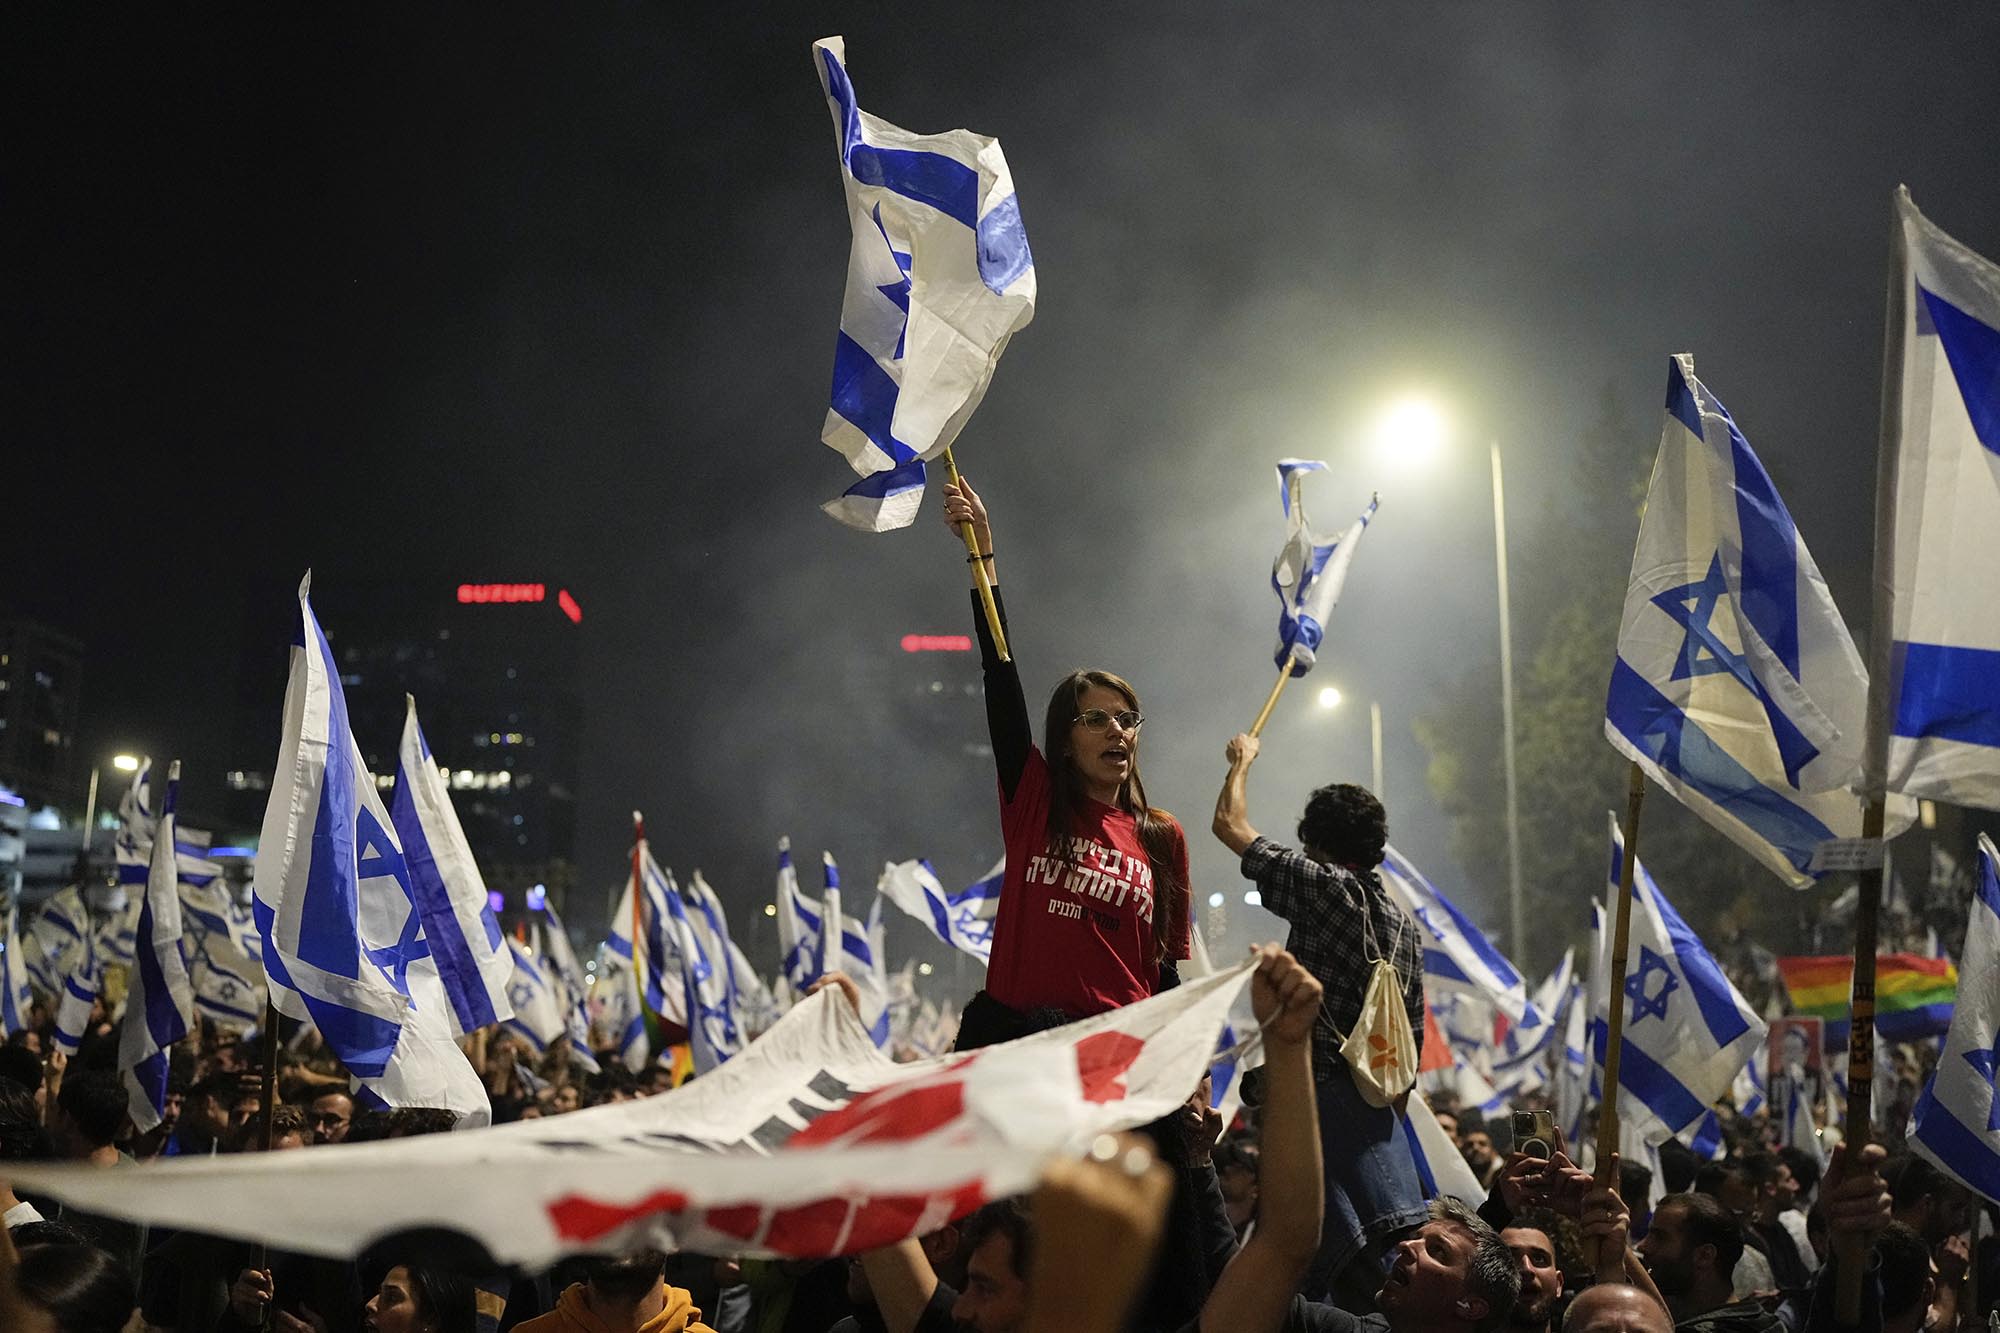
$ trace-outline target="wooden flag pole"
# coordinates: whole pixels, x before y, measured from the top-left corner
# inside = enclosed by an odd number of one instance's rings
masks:
[[[1001,662],[1011,661],[1011,655],[1001,622],[991,580],[984,560],[977,558],[982,554],[978,549],[972,522],[960,524],[960,531],[969,554],[989,630]],[[951,483],[963,490],[962,481],[951,448],[947,447],[942,456]]]
[[[279,1046],[279,1013],[268,996],[261,1045],[263,1066],[261,1095],[262,1100],[257,1150],[268,1153],[272,1147],[277,1099],[277,1076],[276,1069]],[[268,1244],[260,1242],[256,1251],[254,1265],[259,1271],[267,1271],[270,1265]],[[270,1320],[270,1306],[265,1311],[266,1327]]]
[[[632,853],[632,916],[631,920],[633,965],[635,989],[642,1015],[645,1008],[645,994],[644,979],[641,970],[643,930],[642,923],[641,901],[643,894],[641,848],[645,837],[642,814],[635,810],[633,814],[634,838]]]
[[[1884,856],[1871,867],[1859,871],[1852,980],[1847,1103],[1843,1137],[1845,1158],[1851,1165],[1860,1149],[1872,1141],[1872,1093],[1876,996],[1876,958],[1879,934],[1879,907],[1886,867],[1886,847],[1881,844],[1885,820],[1885,798],[1879,793],[1870,798],[1863,813],[1862,838],[1874,841]],[[1867,1248],[1843,1246],[1836,1275],[1836,1317],[1857,1325],[1861,1318],[1863,1271],[1867,1261]]]
[[[1619,1146],[1618,1100],[1632,893],[1638,854],[1641,811],[1645,789],[1643,772],[1637,763],[1629,764],[1627,811],[1622,831],[1624,847],[1620,865],[1619,899],[1615,910],[1609,983],[1609,1004],[1602,1098],[1598,1119],[1595,1173],[1598,1185],[1616,1187],[1617,1181],[1611,1178],[1611,1161]]]
[[[1270,692],[1248,733],[1253,737],[1258,737],[1269,719],[1283,690],[1292,677],[1293,658],[1288,655]]]

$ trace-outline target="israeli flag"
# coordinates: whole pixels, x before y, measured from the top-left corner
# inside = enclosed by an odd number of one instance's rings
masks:
[[[1477,1208],[1485,1202],[1487,1193],[1450,1138],[1444,1132],[1422,1094],[1408,1097],[1399,1118],[1426,1200],[1449,1195],[1471,1208]]]
[[[821,975],[840,970],[854,982],[860,995],[860,1017],[878,1049],[887,1043],[889,1030],[886,973],[869,937],[872,931],[842,912],[839,870],[830,852],[823,852],[822,945]],[[881,901],[878,894],[874,910],[879,915]]]
[[[1980,835],[1976,894],[1971,906],[1960,972],[1961,990],[1944,1048],[1931,1079],[1912,1110],[1909,1137],[1912,1148],[1972,1191],[1992,1202],[2000,1202],[2000,1096],[1996,1096],[1996,1070],[2000,1070],[2000,854],[1990,836]]]
[[[729,1039],[729,1055],[741,1050],[748,1040],[744,992],[755,979],[754,974],[747,978],[739,977],[738,956],[729,935],[726,914],[718,896],[697,868],[682,896],[692,936],[711,973],[709,990],[703,992],[719,1000],[723,1029]]]
[[[1732,1084],[1730,1096],[1739,1116],[1752,1117],[1764,1109],[1769,1100],[1767,1067],[1768,1057],[1768,1040],[1758,1046],[1745,1066],[1737,1075]]]
[[[1537,1024],[1512,1024],[1492,1060],[1491,1078],[1497,1091],[1510,1097],[1536,1092],[1549,1083],[1551,1057],[1560,1028],[1560,1015],[1574,983],[1574,948],[1566,951],[1556,970],[1536,989],[1531,1003],[1543,1020]]]
[[[982,398],[1009,338],[1031,320],[1037,295],[1034,266],[1007,162],[997,141],[961,129],[928,136],[905,131],[861,110],[844,64],[844,41],[836,36],[814,43],[814,59],[832,116],[853,239],[823,441],[844,455],[863,480],[824,509],[847,525],[875,532],[909,525],[921,503],[927,461],[951,445]]]
[[[313,1024],[356,1082],[356,1098],[368,1106],[438,1106],[460,1112],[462,1124],[484,1123],[491,1115],[483,1086],[452,1039],[448,1004],[429,948],[402,846],[351,733],[337,665],[309,602],[310,576],[299,587],[300,634],[293,645],[281,744],[253,875],[253,910],[260,930],[271,1004],[282,1014]]]
[[[1216,1052],[1210,1063],[1211,1085],[1210,1106],[1222,1116],[1225,1127],[1232,1124],[1242,1104],[1244,1073],[1265,1063],[1261,1031],[1254,1012],[1249,987],[1244,987],[1233,1003],[1218,1039]],[[1180,966],[1184,981],[1192,981],[1214,974],[1215,968],[1200,929],[1191,932],[1191,958]]]
[[[619,956],[608,939],[600,949],[598,976],[593,1002],[598,1005],[598,1019],[608,1033],[621,1063],[634,1074],[642,1071],[650,1061],[649,1041],[644,1018],[644,1011],[630,956]]]
[[[189,961],[196,1010],[224,1030],[246,1035],[261,1026],[265,1018],[267,994],[260,967],[255,961],[228,946],[218,935],[195,938]]]
[[[451,801],[448,789],[419,724],[414,698],[406,694],[406,712],[389,815],[402,848],[419,925],[447,998],[454,1035],[466,1035],[509,1018],[508,992],[514,968],[489,902],[489,895]]]
[[[1993,558],[1994,533],[2000,532],[2000,267],[1934,227],[1899,186],[1896,196],[1902,323],[1890,331],[1899,354],[1901,414],[1894,426],[1895,541],[1889,569],[1876,572],[1893,584],[1887,789],[1958,804],[2000,809],[2000,587],[2000,563]]]
[[[572,1062],[591,1073],[599,1072],[600,1065],[591,1046],[588,1001],[591,985],[578,961],[566,929],[554,907],[543,897],[541,909],[547,919],[538,925],[539,949],[537,955],[543,972],[562,993]]]
[[[792,861],[789,838],[782,836],[779,842],[776,894],[777,923],[780,949],[780,981],[788,985],[793,997],[800,997],[821,974],[820,957],[823,925],[820,908],[805,897]]]
[[[1620,1074],[1621,1120],[1647,1141],[1691,1134],[1713,1104],[1725,1094],[1767,1033],[1767,1026],[1725,976],[1716,961],[1655,884],[1642,863],[1634,867],[1627,976],[1621,979],[1626,999]],[[1598,1011],[1592,1043],[1594,1062],[1601,1070],[1608,1044],[1608,988],[1597,996]],[[1612,902],[1616,897],[1624,848],[1621,831],[1612,819],[1609,876]]]
[[[657,882],[660,899],[666,907],[672,966],[667,983],[681,987],[691,1054],[697,1073],[707,1073],[741,1050],[742,1038],[728,982],[726,958],[717,958],[707,947],[674,876],[654,863],[648,852],[645,860],[647,879]]]
[[[217,940],[232,953],[240,955],[261,967],[262,941],[251,910],[237,904],[223,880],[216,880],[204,885],[195,885],[182,878],[179,888],[183,924],[190,939],[204,942]]]
[[[1840,614],[1776,489],[1727,411],[1695,376],[1691,355],[1671,359],[1662,436],[1636,544],[1606,707],[1606,738],[1654,781],[1796,889],[1814,882],[1809,866],[1821,842],[1860,835],[1862,802],[1846,788],[1858,778],[1864,745],[1867,676]],[[1909,825],[1914,805],[1903,801],[1892,814],[1891,833]]]
[[[1555,1110],[1558,1122],[1570,1143],[1582,1143],[1584,1118],[1591,1088],[1589,1004],[1582,981],[1572,983],[1566,1012],[1562,1022],[1563,1044],[1556,1070]],[[1601,915],[1602,908],[1593,904],[1594,911]]]
[[[1389,846],[1378,872],[1389,893],[1409,912],[1422,930],[1424,975],[1432,995],[1456,993],[1487,1001],[1516,1025],[1536,1032],[1550,1021],[1529,997],[1524,979],[1481,930],[1399,852]],[[1393,940],[1385,929],[1380,944],[1385,951]]]
[[[878,892],[929,928],[939,940],[978,959],[983,964],[988,962],[1005,866],[1004,857],[984,876],[956,894],[947,892],[927,859],[886,864],[878,883]]]
[[[8,908],[4,938],[0,938],[0,1038],[32,1027],[30,1015],[33,999],[27,962],[28,949],[18,930],[18,902]]]
[[[503,1022],[506,1028],[524,1038],[538,1055],[546,1052],[551,1045],[568,1039],[568,1023],[557,980],[543,969],[523,945],[513,940],[505,940],[512,970],[507,996],[511,1016]]]
[[[75,1055],[88,1028],[92,1012],[102,988],[103,968],[93,941],[86,939],[83,947],[74,954],[58,989],[52,1041],[56,1049],[69,1056]]]
[[[145,888],[139,919],[134,966],[129,970],[127,998],[120,1039],[118,1066],[128,1094],[128,1112],[138,1133],[148,1133],[160,1123],[167,1093],[170,1047],[187,1035],[193,1025],[193,994],[182,949],[178,866],[174,840],[175,808],[180,766],[177,760],[169,768],[163,807],[152,848],[151,876]]]
[[[118,807],[120,826],[113,839],[117,882],[129,885],[143,885],[148,881],[150,870],[150,853],[159,817],[159,803],[154,788],[152,757],[143,756]]]
[[[1314,666],[1326,623],[1342,589],[1355,548],[1380,504],[1373,496],[1359,518],[1343,533],[1333,539],[1314,531],[1304,510],[1302,488],[1305,475],[1327,468],[1323,461],[1288,459],[1278,462],[1281,500],[1287,523],[1286,540],[1273,564],[1271,583],[1280,603],[1279,638],[1274,664],[1300,677]]]

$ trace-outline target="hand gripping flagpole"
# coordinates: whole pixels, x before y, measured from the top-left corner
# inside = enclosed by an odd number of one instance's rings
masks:
[[[1002,627],[991,580],[981,553],[978,549],[972,522],[968,520],[959,527],[969,555],[990,633],[1000,660],[1004,662],[1011,660],[1008,644]],[[963,490],[962,482],[951,447],[947,447],[942,456],[951,484]]]
[[[1619,896],[1615,914],[1609,981],[1609,1003],[1602,1097],[1598,1119],[1595,1172],[1596,1184],[1615,1188],[1618,1182],[1612,1174],[1612,1164],[1619,1147],[1618,1100],[1632,893],[1638,856],[1641,811],[1645,789],[1643,772],[1636,762],[1629,764],[1627,811],[1622,831],[1624,846],[1620,864]]]
[[[1296,658],[1289,652],[1280,669],[1278,677],[1248,733],[1253,737],[1259,737],[1273,711],[1282,692],[1292,676]]]

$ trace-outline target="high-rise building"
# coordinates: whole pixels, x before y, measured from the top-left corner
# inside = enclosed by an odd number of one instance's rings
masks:
[[[25,618],[0,620],[0,785],[13,790],[32,807],[82,801],[76,784],[76,742],[83,647],[74,637]]]
[[[546,884],[560,905],[575,856],[576,780],[583,711],[577,682],[584,611],[570,589],[551,583],[470,583],[414,586],[334,579],[316,580],[312,603],[337,664],[355,738],[371,771],[385,787],[394,779],[407,695],[413,696],[434,761],[448,771],[453,803],[488,887],[516,896],[535,883]],[[236,752],[241,758],[225,776],[236,818],[261,816],[279,736],[285,658],[271,646],[290,644],[291,591],[260,588],[246,642],[254,646],[245,667]]]

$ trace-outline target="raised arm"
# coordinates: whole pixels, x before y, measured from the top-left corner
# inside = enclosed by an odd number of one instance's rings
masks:
[[[1259,753],[1260,740],[1244,732],[1236,736],[1227,744],[1226,753],[1230,768],[1218,798],[1212,824],[1213,833],[1234,853],[1240,857],[1259,836],[1247,818],[1247,778],[1250,767]]]
[[[1311,1064],[1310,1039],[1322,996],[1322,984],[1286,951],[1266,944],[1252,982],[1254,1011],[1263,1030],[1266,1059],[1257,1227],[1211,1290],[1200,1320],[1201,1333],[1275,1333],[1283,1325],[1295,1291],[1319,1246],[1324,1204],[1324,1180],[1316,1099]]]
[[[1016,665],[1011,661],[1002,661],[985,617],[972,556],[967,555],[968,571],[972,586],[972,607],[976,638],[980,646],[990,737],[1003,796],[1012,801],[1032,743],[1032,730]],[[947,482],[944,487],[944,518],[955,535],[966,522],[972,523],[975,540],[1005,628],[1005,609],[1000,600],[992,532],[986,507],[962,473],[959,486]]]

